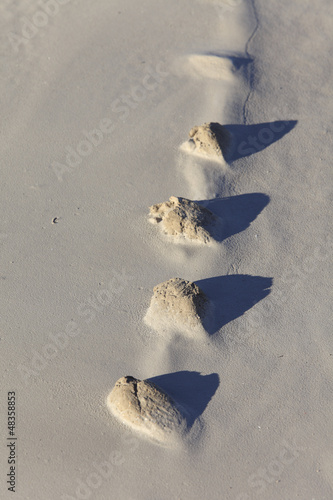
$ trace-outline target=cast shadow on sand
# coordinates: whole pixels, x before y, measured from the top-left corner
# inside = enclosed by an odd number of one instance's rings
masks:
[[[194,371],[180,371],[150,378],[149,380],[157,385],[173,398],[174,400],[185,408],[188,414],[186,416],[189,429],[198,417],[204,412],[207,406],[214,395],[219,385],[219,376],[215,373],[208,375],[202,375],[198,372]]]
[[[228,130],[231,136],[231,139],[227,151],[224,156],[227,162],[232,162],[241,158],[249,156],[263,150],[275,142],[279,140],[296,126],[298,120],[289,120],[285,121],[278,121],[249,125],[230,124],[224,125],[224,128]],[[225,145],[224,144],[220,144],[221,148]]]
[[[250,193],[248,194],[239,195],[223,198],[215,198],[210,200],[196,201],[200,204],[204,206],[220,218],[222,222],[221,227],[216,230],[214,234],[215,241],[221,241],[248,228],[250,225],[267,205],[270,200],[269,196],[262,193]]]
[[[208,334],[212,335],[217,332],[224,326],[235,319],[241,316],[270,293],[270,289],[273,283],[273,279],[268,277],[253,276],[247,275],[229,275],[225,276],[221,276],[195,281],[199,287],[207,296],[213,305],[212,314],[208,316],[206,320],[203,321],[203,325]]]

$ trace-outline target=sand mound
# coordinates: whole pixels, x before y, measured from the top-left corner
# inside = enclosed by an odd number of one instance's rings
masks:
[[[115,417],[136,430],[162,443],[169,443],[173,441],[177,441],[181,435],[185,432],[187,426],[187,422],[179,407],[173,399],[161,389],[153,383],[146,380],[141,381],[130,376],[126,376],[119,379],[112,390],[107,399],[108,408]]]
[[[231,80],[233,76],[235,69],[232,59],[228,57],[207,54],[205,55],[201,55],[193,54],[188,57],[188,62],[190,66],[193,70],[194,74],[206,78],[210,78],[218,80]]]
[[[160,223],[167,234],[175,236],[182,236],[190,240],[197,240],[207,244],[214,238],[213,234],[215,225],[215,232],[221,220],[209,210],[195,202],[187,199],[171,196],[167,202],[154,205],[150,207],[150,214],[154,222]]]
[[[217,123],[206,123],[201,126],[196,126],[191,129],[189,133],[190,139],[187,144],[187,148],[193,152],[202,156],[207,156],[219,160],[224,160],[231,142],[230,134],[226,128]]]
[[[192,337],[200,335],[205,332],[202,323],[206,316],[210,305],[208,299],[202,291],[195,283],[178,278],[173,278],[154,287],[150,306],[145,317],[146,323],[157,331],[164,331],[173,330],[180,331]]]

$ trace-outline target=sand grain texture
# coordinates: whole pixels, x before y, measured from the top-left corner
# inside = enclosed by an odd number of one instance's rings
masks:
[[[333,1],[223,0],[121,0],[77,1],[3,0],[0,4],[1,115],[0,132],[1,167],[0,276],[1,325],[0,330],[2,398],[0,422],[8,422],[7,392],[17,391],[17,493],[7,491],[8,456],[4,444],[1,456],[1,499],[30,500],[116,499],[121,500],[255,500],[331,500],[333,496],[333,445],[332,229]],[[153,380],[187,410],[203,430],[190,446],[175,449],[158,446],[117,422],[108,411],[105,399],[115,381],[128,372],[142,381]],[[225,224],[224,240],[217,244],[160,234],[147,220],[147,206],[166,200],[172,195],[196,201],[221,216]],[[143,320],[156,284],[178,276],[198,285],[215,306],[214,324],[207,331],[199,317],[192,328],[164,313],[155,315],[150,327]],[[192,126],[219,122],[232,134],[231,150],[200,155],[180,148]]]

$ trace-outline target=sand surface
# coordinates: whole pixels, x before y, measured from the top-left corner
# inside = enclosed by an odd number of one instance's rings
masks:
[[[1,210],[0,233],[1,263],[1,406],[2,437],[0,498],[21,500],[90,499],[107,500],[332,500],[333,492],[332,208],[332,96],[333,6],[331,1],[223,0],[98,0],[58,0],[53,2],[23,1],[0,1],[1,50]],[[126,375],[153,382],[188,411],[190,435],[177,449],[158,446],[112,417],[105,401],[117,380]],[[210,332],[199,341],[179,334],[164,338],[144,322],[154,286],[176,276],[196,283],[213,304],[216,312]],[[174,196],[195,200],[223,219],[226,228],[224,239],[213,245],[176,244],[149,223],[149,207]],[[233,138],[226,162],[219,164],[190,154],[180,148],[193,126],[212,122],[224,125]],[[7,393],[16,393],[15,495],[8,490]]]

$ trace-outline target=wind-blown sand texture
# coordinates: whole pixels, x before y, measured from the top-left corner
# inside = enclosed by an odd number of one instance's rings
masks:
[[[0,499],[31,500],[135,500],[294,500],[333,499],[332,294],[332,139],[333,10],[332,1],[224,0],[100,0],[96,2],[85,0],[3,0],[0,4],[1,116],[0,331],[2,398],[0,408],[3,437]],[[151,380],[190,413],[192,433],[176,448],[157,445],[129,426],[122,425],[107,409],[106,400],[117,380],[127,372],[142,381]],[[213,324],[199,335],[181,322],[150,326],[143,320],[156,285],[177,276],[196,284],[214,305]],[[148,221],[147,208],[172,196],[194,201],[223,219],[223,236],[208,244],[161,233]],[[230,133],[231,143],[223,157],[184,151],[181,147],[192,127],[218,122]],[[8,490],[8,392],[16,392],[16,494]]]
[[[208,78],[219,80],[230,80],[232,76],[236,69],[232,58],[227,56],[220,56],[212,54],[193,54],[188,57],[189,68],[195,76],[207,79]],[[184,66],[186,61],[183,61]]]

